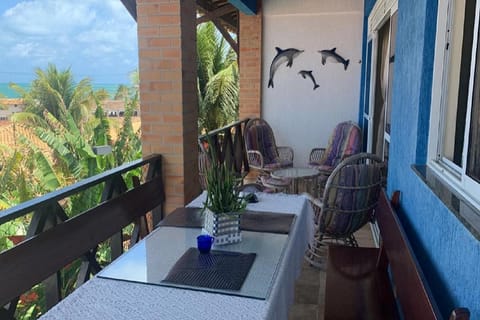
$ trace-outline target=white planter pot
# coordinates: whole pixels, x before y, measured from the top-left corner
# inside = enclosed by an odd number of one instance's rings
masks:
[[[205,213],[204,231],[214,237],[214,245],[223,245],[235,243],[240,242],[242,238],[240,230],[240,214],[236,213],[222,214],[216,214],[206,208]]]

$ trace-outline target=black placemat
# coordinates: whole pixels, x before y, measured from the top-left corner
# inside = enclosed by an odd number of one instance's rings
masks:
[[[195,248],[189,248],[175,264],[169,272],[167,276],[161,283],[169,283],[214,289],[231,290],[240,290],[256,257],[256,253],[244,253],[213,250],[207,254],[202,254]]]
[[[201,212],[202,208],[181,207],[177,208],[163,219],[157,226],[171,226],[176,227],[197,228],[201,228],[204,223],[204,217]]]
[[[240,228],[242,230],[248,231],[263,232],[285,234],[289,234],[292,224],[296,217],[294,214],[289,214],[266,212],[260,212],[246,211],[241,215]]]
[[[292,224],[296,217],[294,214],[288,214],[269,212],[260,212],[247,210],[241,214],[240,229],[247,231],[264,232],[284,234],[288,234]],[[184,207],[176,209],[162,220],[158,225],[163,226],[183,227],[192,228],[203,228],[204,218],[201,213],[202,209],[200,208],[182,208]]]

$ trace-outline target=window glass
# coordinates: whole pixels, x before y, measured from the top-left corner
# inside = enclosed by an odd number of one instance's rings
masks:
[[[470,124],[468,147],[467,163],[466,174],[478,183],[480,183],[480,75],[479,50],[480,46],[477,46],[476,58],[475,77],[473,89],[473,100],[471,109]]]
[[[480,1],[476,0],[440,0],[438,17],[434,73],[432,97],[429,155],[430,161],[429,166],[433,169],[451,186],[472,202],[475,207],[480,208],[480,55],[479,38],[480,34],[479,23]]]
[[[470,75],[473,35],[473,27],[475,19],[475,1],[457,0],[451,2],[451,21],[447,31],[448,35],[447,49],[447,73],[445,77],[446,82],[444,86],[446,93],[444,100],[442,148],[440,154],[446,159],[453,163],[458,167],[462,167],[462,154],[464,142],[465,130],[465,122],[468,105],[468,95]]]
[[[397,22],[398,12],[395,12],[391,18],[391,22],[390,43],[389,56],[388,87],[388,93],[386,109],[386,119],[385,132],[390,134],[391,126],[391,108],[392,104],[393,82],[394,67],[395,51],[396,40]]]

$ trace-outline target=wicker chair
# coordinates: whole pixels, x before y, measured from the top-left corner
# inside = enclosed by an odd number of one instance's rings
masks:
[[[310,244],[305,256],[306,260],[312,265],[318,267],[324,264],[325,251],[327,243],[339,243],[351,246],[359,246],[353,234],[374,218],[374,212],[382,186],[382,175],[385,165],[378,156],[366,153],[361,153],[349,157],[338,164],[329,177],[326,184],[322,200],[309,197],[315,213],[314,223],[315,235]]]
[[[270,126],[265,120],[258,118],[250,119],[245,127],[244,136],[249,166],[260,171],[260,174],[268,174],[276,169],[289,167],[293,166],[293,149],[289,147],[281,147],[276,145],[273,131]]]
[[[361,152],[362,138],[361,130],[356,123],[349,121],[338,123],[330,137],[326,148],[315,148],[311,150],[308,165],[311,167],[317,168],[321,173],[318,181],[320,185],[318,189],[322,192],[326,182],[329,176],[337,165],[348,156]]]

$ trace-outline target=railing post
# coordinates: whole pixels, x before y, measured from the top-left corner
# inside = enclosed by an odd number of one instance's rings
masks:
[[[147,173],[146,177],[146,181],[149,181],[156,177],[160,176],[163,185],[163,175],[162,158],[160,157],[154,162],[149,164]],[[164,217],[164,211],[163,204],[151,210],[152,216],[152,227],[155,227]],[[165,199],[165,192],[162,184],[162,203],[164,203]]]
[[[105,185],[102,196],[102,202],[109,200],[123,193],[128,189],[121,175],[115,175],[112,179],[108,180]],[[121,230],[116,234],[109,239],[110,243],[111,253],[111,257],[112,261],[120,256],[123,252],[123,230]]]

